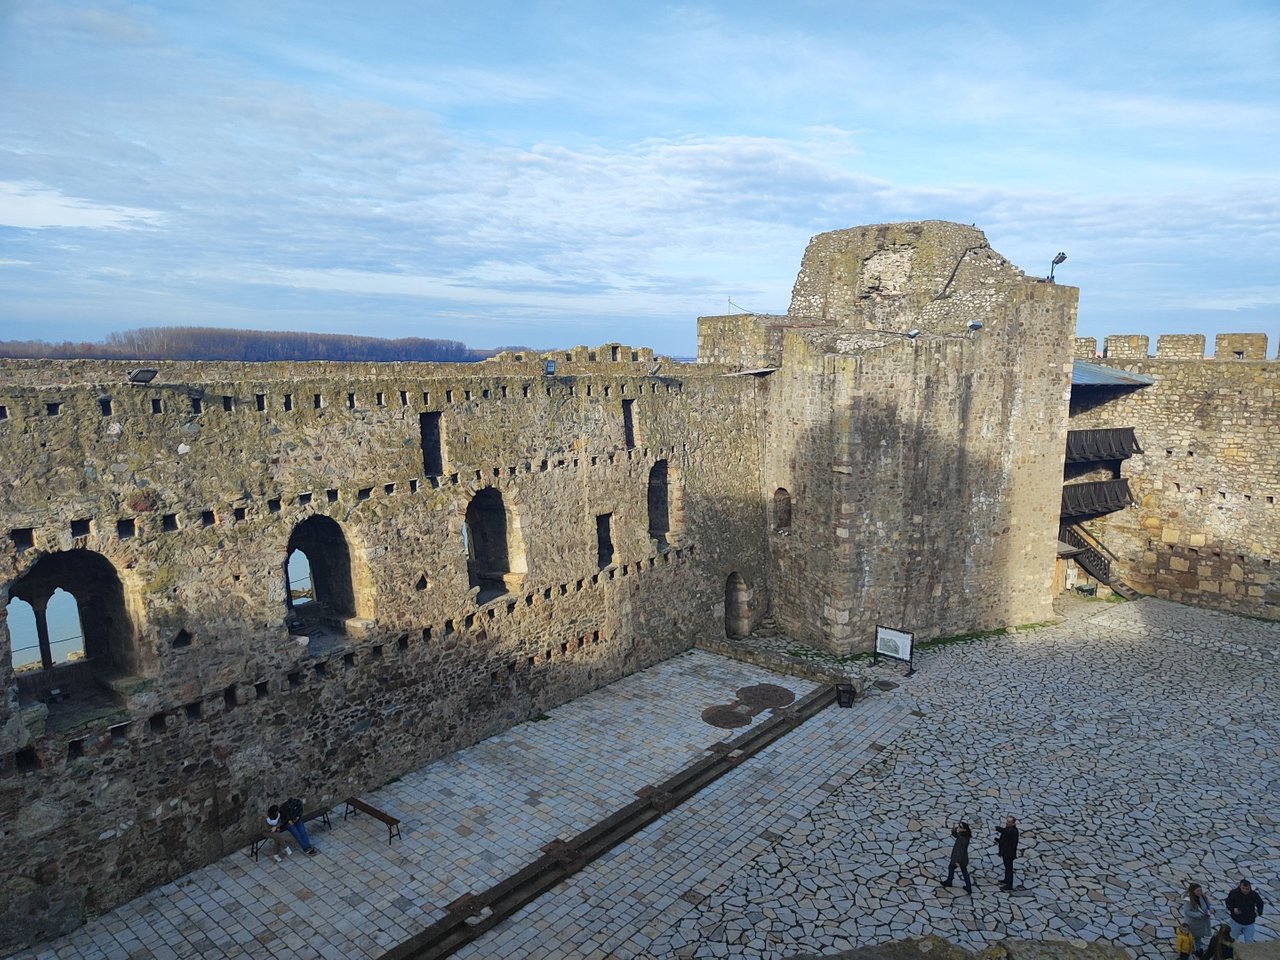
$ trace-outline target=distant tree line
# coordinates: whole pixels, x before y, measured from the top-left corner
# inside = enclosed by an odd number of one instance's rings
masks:
[[[102,342],[52,343],[36,340],[0,340],[0,358],[23,358],[158,360],[216,360],[257,362],[291,360],[368,361],[470,362],[487,358],[503,350],[526,351],[528,347],[505,347],[488,350],[471,349],[459,341],[410,337],[394,339],[338,334],[226,329],[202,327],[152,327],[111,334]]]

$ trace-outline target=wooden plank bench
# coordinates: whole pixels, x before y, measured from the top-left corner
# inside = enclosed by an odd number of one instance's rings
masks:
[[[344,822],[353,811],[363,812],[370,815],[387,825],[388,829],[388,839],[389,845],[394,837],[401,837],[400,826],[400,820],[394,816],[376,808],[354,797],[349,797],[344,801],[346,805],[343,816]]]
[[[331,821],[329,816],[331,808],[325,807],[316,809],[304,813],[302,820],[304,824],[312,821],[317,820],[327,828],[332,829]],[[251,842],[250,853],[254,860],[258,860],[261,846],[270,840],[261,834]]]

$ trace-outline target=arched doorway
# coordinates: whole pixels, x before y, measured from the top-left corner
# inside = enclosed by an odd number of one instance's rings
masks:
[[[750,634],[750,624],[749,591],[746,583],[739,573],[733,572],[727,578],[725,588],[725,634],[730,639],[744,639]]]
[[[340,524],[328,517],[314,514],[294,527],[287,546],[285,563],[286,597],[291,632],[307,632],[325,628],[345,633],[347,620],[356,615],[349,546]]]
[[[477,492],[469,502],[465,515],[462,534],[466,551],[469,587],[479,589],[477,602],[484,603],[509,592],[511,578],[525,571],[522,543],[518,527],[503,500],[501,492],[495,488],[485,487]]]
[[[790,530],[792,521],[792,499],[787,489],[780,487],[773,493],[773,527],[776,532],[785,532]]]

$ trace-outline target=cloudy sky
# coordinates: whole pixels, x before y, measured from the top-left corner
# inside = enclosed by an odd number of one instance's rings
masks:
[[[924,0],[700,3],[459,0],[102,2],[0,0],[0,338],[92,339],[133,327],[175,324],[457,338],[473,346],[633,343],[684,356],[695,352],[695,317],[740,309],[783,313],[808,237],[825,230],[890,220],[945,219],[977,224],[996,249],[1031,274],[1045,275],[1055,252],[1068,252],[1057,277],[1081,288],[1079,334],[1249,331],[1280,332],[1280,16],[1274,2],[931,3]]]

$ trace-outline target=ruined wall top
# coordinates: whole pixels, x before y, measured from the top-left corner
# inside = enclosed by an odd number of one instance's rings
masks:
[[[258,383],[303,380],[352,382],[393,378],[442,379],[461,377],[603,375],[649,376],[681,367],[685,376],[698,370],[669,357],[655,355],[651,348],[608,343],[595,347],[580,346],[556,351],[503,352],[480,362],[404,362],[284,361],[254,362],[230,361],[51,359],[0,359],[0,385],[42,388],[129,383],[130,374],[143,367],[156,370],[155,384]]]
[[[921,221],[860,227],[818,234],[809,242],[792,295],[788,318],[795,323],[816,322],[867,329],[901,330],[904,317],[910,317],[913,325],[941,333],[954,333],[957,322],[962,329],[964,318],[940,307],[995,283],[1028,282],[1029,278],[991,248],[983,232],[973,227],[942,221]],[[965,303],[954,304],[963,311]]]
[[[1268,357],[1268,339],[1265,333],[1224,333],[1215,336],[1213,355],[1206,355],[1207,336],[1200,334],[1167,334],[1158,336],[1154,359],[1177,360],[1267,361]],[[1150,339],[1147,335],[1108,335],[1104,340],[1103,351],[1099,353],[1096,337],[1075,337],[1074,358],[1082,360],[1108,359],[1112,360],[1153,359],[1149,349]],[[1280,351],[1275,358],[1280,359]]]

